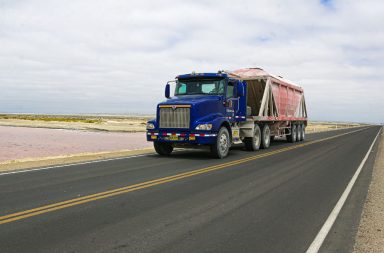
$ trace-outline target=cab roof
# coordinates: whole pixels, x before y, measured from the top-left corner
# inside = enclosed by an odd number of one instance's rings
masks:
[[[184,74],[176,76],[176,79],[184,79],[200,77],[215,78],[226,78],[228,75],[225,73],[197,73],[193,72],[189,74]]]

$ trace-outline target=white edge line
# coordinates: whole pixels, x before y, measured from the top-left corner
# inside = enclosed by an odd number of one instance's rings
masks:
[[[150,156],[154,154],[155,153],[148,153],[150,154],[131,155],[131,156],[112,158],[106,159],[96,160],[85,162],[74,163],[61,165],[52,166],[40,168],[30,169],[20,170],[8,172],[0,173],[0,176],[14,174],[29,172],[35,171],[39,171],[56,168],[67,167],[78,165],[90,164],[95,163],[111,161],[118,160],[128,159],[133,158],[146,156]]]
[[[72,163],[70,164],[58,165],[46,167],[31,169],[26,169],[8,172],[0,173],[0,176],[7,175],[23,173],[36,171],[40,171],[57,168],[67,167],[79,165],[91,164],[95,163],[111,161],[127,159],[141,157],[152,156],[156,154],[152,151],[151,153],[141,154],[128,156],[124,157],[120,157],[105,159],[94,160],[85,162]],[[178,152],[182,151],[185,149],[180,149],[175,152]]]
[[[325,239],[332,227],[343,206],[351,191],[359,175],[367,160],[376,141],[382,129],[381,127],[372,143],[369,149],[356,171],[337,203],[330,214],[320,230],[314,240],[309,247],[305,253],[317,253],[322,245]]]

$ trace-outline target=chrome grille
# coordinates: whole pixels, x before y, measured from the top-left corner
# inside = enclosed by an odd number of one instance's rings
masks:
[[[190,108],[180,107],[170,108],[172,107],[163,107],[165,108],[160,108],[160,128],[189,128],[190,122]]]

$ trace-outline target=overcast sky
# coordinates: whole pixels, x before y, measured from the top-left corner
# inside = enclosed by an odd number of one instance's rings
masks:
[[[384,0],[313,0],[187,1],[118,1],[80,0],[69,1],[41,0],[0,0],[0,112],[29,113],[131,113],[154,114],[155,104],[163,99],[164,84],[178,74],[192,72],[215,72],[220,69],[231,70],[246,67],[259,67],[298,83],[304,88],[310,119],[384,123],[384,82]]]

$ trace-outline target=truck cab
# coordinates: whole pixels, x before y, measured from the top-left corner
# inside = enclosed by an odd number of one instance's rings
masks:
[[[238,122],[246,120],[246,109],[245,82],[230,78],[226,73],[217,72],[219,73],[193,73],[176,76],[174,96],[170,97],[170,83],[166,83],[165,92],[166,101],[157,104],[156,118],[147,122],[147,141],[154,141],[154,147],[157,153],[161,155],[168,155],[172,152],[174,147],[194,147],[209,146],[213,155],[219,158],[227,156],[230,147],[233,142],[239,141],[239,130],[236,126]]]

